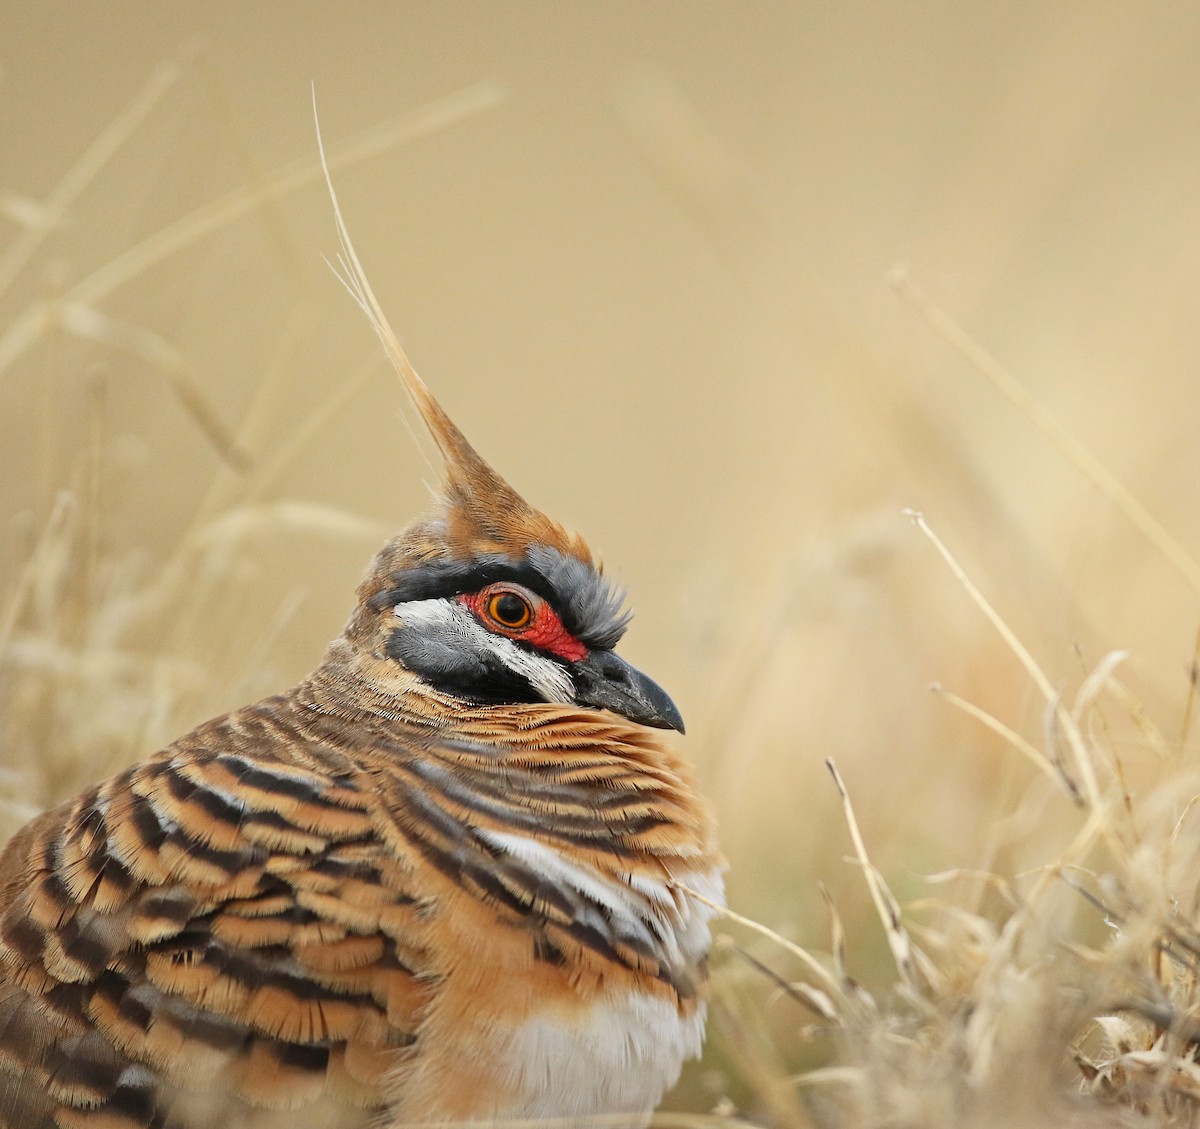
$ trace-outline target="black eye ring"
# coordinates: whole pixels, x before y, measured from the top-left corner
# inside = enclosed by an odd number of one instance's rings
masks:
[[[526,597],[508,588],[496,591],[489,595],[485,603],[485,608],[489,617],[499,625],[509,630],[519,630],[529,625],[533,619],[533,609]]]

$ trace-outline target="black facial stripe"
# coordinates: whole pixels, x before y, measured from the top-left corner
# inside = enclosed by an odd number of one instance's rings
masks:
[[[508,581],[521,584],[553,603],[555,595],[543,576],[527,564],[500,557],[483,557],[465,561],[438,561],[392,575],[394,586],[371,597],[372,606],[378,611],[402,602],[452,597],[463,593],[477,591],[486,585],[500,581]]]
[[[400,626],[391,632],[386,643],[386,653],[408,669],[414,671],[438,690],[478,703],[489,704],[531,703],[544,701],[541,696],[528,680],[511,669],[495,656],[446,645],[443,641]]]
[[[547,547],[535,546],[520,560],[496,554],[478,556],[467,561],[441,560],[392,574],[393,586],[372,596],[371,605],[376,611],[408,601],[450,597],[477,590],[500,580],[523,585],[549,602],[559,615],[566,629],[591,648],[609,649],[616,645],[628,624],[629,615],[621,610],[622,594],[585,563]]]

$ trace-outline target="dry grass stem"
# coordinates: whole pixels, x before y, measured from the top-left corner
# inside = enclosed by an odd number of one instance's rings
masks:
[[[119,149],[136,131],[141,122],[149,115],[178,80],[184,69],[182,60],[158,66],[144,85],[130,101],[96,137],[43,200],[38,202],[31,217],[0,258],[0,295],[4,294],[21,271],[32,259],[47,234],[59,226],[75,202]]]
[[[916,961],[908,935],[901,923],[899,906],[880,873],[870,861],[846,786],[832,759],[827,759],[825,763],[833,779],[841,799],[844,815],[858,861],[863,871],[877,915],[883,928],[897,970],[905,986],[915,992],[920,990]]]
[[[181,249],[255,211],[263,205],[320,180],[323,165],[311,158],[302,158],[265,175],[260,183],[238,187],[137,243],[67,289],[55,303],[32,303],[0,337],[0,376],[51,328],[59,323],[59,309],[73,307],[90,308],[124,284]],[[349,166],[445,128],[494,106],[504,95],[498,87],[480,83],[435,101],[394,121],[363,132],[328,156],[328,168],[336,169]]]
[[[1035,746],[1014,730],[974,704],[965,700],[936,682],[930,688],[932,692],[967,715],[973,718],[998,735],[1059,787],[1065,787],[1075,801],[1079,802],[1080,797],[1071,780]]]
[[[684,884],[672,881],[670,885],[688,897],[693,899],[715,911],[720,918],[733,922],[765,937],[798,959],[812,974],[825,983],[826,987],[835,993],[839,991],[838,984],[819,961],[803,947],[758,922],[746,917],[727,907],[720,905]]]
[[[1073,465],[1095,484],[1112,503],[1170,564],[1196,593],[1200,595],[1200,565],[1146,508],[1137,497],[993,356],[915,283],[905,268],[896,266],[889,276],[893,287],[926,321],[945,340],[963,356],[1035,425]]]
[[[921,513],[909,509],[906,514],[935,547],[972,600],[984,614],[1039,688],[1047,704],[1047,716],[1062,726],[1081,782],[1077,784],[1058,766],[1063,785],[1074,799],[1082,790],[1083,798],[1092,809],[1098,809],[1103,801],[1093,764],[1085,748],[1076,720],[1062,708],[1058,693],[1026,647],[1020,641],[970,578],[941,539],[934,533]]]

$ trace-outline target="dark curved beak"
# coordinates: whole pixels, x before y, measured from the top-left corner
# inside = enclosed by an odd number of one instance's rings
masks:
[[[684,722],[674,703],[659,685],[611,651],[595,650],[569,667],[576,689],[576,700],[581,704],[609,710],[639,724],[684,732]]]

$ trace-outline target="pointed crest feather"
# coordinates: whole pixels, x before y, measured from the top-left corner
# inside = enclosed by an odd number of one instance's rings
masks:
[[[410,399],[433,438],[445,462],[444,500],[447,544],[456,555],[499,549],[519,553],[536,541],[558,547],[590,563],[591,555],[583,541],[529,505],[476,451],[435,398],[412,365],[377,300],[356,253],[343,218],[327,164],[318,121],[317,140],[323,170],[333,208],[341,248],[335,273],[369,320]]]

